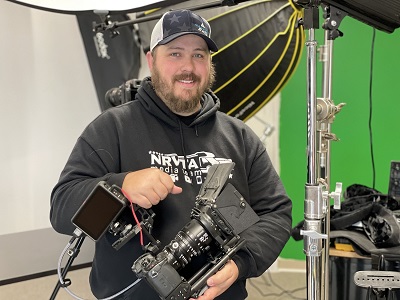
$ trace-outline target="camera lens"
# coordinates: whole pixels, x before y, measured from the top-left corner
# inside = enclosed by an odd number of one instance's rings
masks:
[[[188,264],[194,256],[198,256],[199,255],[206,250],[208,245],[212,242],[212,238],[197,220],[192,219],[182,230],[178,232],[176,236],[163,250],[167,252],[167,256],[170,264],[176,269],[182,268]]]
[[[123,99],[123,92],[120,87],[116,88],[113,88],[107,91],[105,95],[105,99],[113,106],[117,106],[121,104],[122,104]]]

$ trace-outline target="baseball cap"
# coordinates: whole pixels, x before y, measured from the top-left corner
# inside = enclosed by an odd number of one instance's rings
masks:
[[[158,45],[163,45],[183,35],[190,34],[194,34],[204,39],[206,42],[210,51],[217,52],[218,48],[214,41],[210,38],[211,34],[211,28],[209,24],[205,19],[189,10],[174,10],[165,13],[157,23],[152,32],[150,44],[150,52]]]

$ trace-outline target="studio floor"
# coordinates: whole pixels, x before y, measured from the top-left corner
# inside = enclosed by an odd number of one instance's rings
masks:
[[[306,299],[306,283],[305,262],[301,261],[279,259],[271,268],[260,277],[249,279],[247,287],[249,294],[248,300],[291,300],[289,299],[301,300]],[[0,299],[13,300],[39,300],[50,299],[51,296],[57,283],[57,275],[52,275],[0,286]],[[73,282],[69,289],[80,298],[90,300],[95,299],[89,290],[88,277],[90,271],[89,267],[68,272],[68,277]],[[57,293],[56,300],[64,300],[75,299],[62,288]]]

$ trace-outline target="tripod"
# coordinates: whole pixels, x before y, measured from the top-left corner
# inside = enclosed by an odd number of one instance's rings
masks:
[[[60,275],[60,277],[54,289],[50,298],[50,300],[54,300],[60,288],[63,287],[63,288],[68,286],[71,284],[71,280],[65,278],[74,260],[78,255],[85,238],[85,236],[84,235],[79,237],[76,241],[74,246],[69,248],[67,253],[71,257],[69,257],[67,262]],[[75,238],[73,238],[68,246],[69,247],[74,242]],[[61,256],[60,261],[62,258]]]

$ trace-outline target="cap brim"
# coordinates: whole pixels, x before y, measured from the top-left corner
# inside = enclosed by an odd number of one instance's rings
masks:
[[[179,32],[181,33],[176,33],[171,35],[164,39],[158,42],[158,45],[164,45],[181,36],[189,34],[193,34],[198,36],[204,39],[208,46],[209,50],[213,52],[217,52],[218,50],[218,48],[214,41],[210,38],[206,36],[203,34],[195,32]]]

